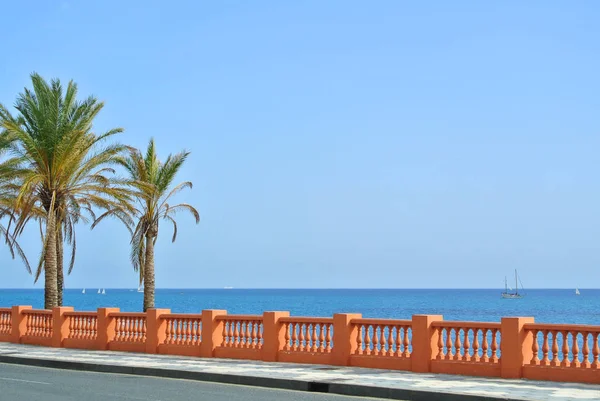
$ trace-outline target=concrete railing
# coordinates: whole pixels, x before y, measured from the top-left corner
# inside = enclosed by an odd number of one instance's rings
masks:
[[[229,315],[223,310],[205,310],[200,314],[175,314],[166,309],[151,309],[145,313],[123,313],[117,308],[100,308],[94,312],[75,312],[71,307],[59,307],[52,310],[34,310],[29,306],[15,306],[11,308],[0,308],[0,341],[58,347],[168,354],[179,355],[349,366],[494,377],[593,383],[600,384],[600,326],[535,324],[532,317],[503,317],[500,322],[466,322],[446,321],[439,315],[414,315],[411,320],[367,319],[358,314],[336,314],[331,318],[305,317],[290,317],[288,312],[266,312],[261,315]]]

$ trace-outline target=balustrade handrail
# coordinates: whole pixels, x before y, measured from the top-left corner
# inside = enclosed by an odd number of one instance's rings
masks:
[[[412,326],[412,320],[392,319],[385,319],[363,318],[353,319],[349,322],[352,324],[378,325],[402,326]]]
[[[220,315],[215,318],[218,321],[244,321],[248,320],[257,321],[262,321],[264,316],[260,315]]]
[[[123,317],[142,318],[146,319],[146,315],[145,313],[133,312],[112,312],[107,315],[110,317]]]
[[[83,316],[88,317],[96,317],[98,316],[97,312],[91,311],[84,311],[80,312],[76,311],[67,311],[69,312],[64,312],[64,316],[71,317]]]
[[[27,309],[22,311],[22,313],[26,315],[52,315],[52,311],[43,309],[41,310]]]
[[[200,314],[194,314],[174,313],[169,313],[167,314],[161,314],[160,317],[162,319],[202,319],[202,315]]]
[[[327,324],[333,324],[333,318],[317,317],[283,317],[279,319],[279,322],[284,323],[306,323]]]
[[[592,332],[600,332],[600,326],[588,325],[582,325],[560,324],[554,324],[534,323],[524,324],[523,328],[526,330],[536,330],[563,331],[567,331]]]
[[[0,308],[0,312],[10,312],[13,310],[10,308]]]
[[[447,321],[435,321],[431,323],[431,327],[436,328],[460,328],[467,329],[465,328],[472,329],[501,329],[501,323],[489,322],[469,322]]]

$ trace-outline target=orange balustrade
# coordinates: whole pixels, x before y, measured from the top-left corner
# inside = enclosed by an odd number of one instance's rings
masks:
[[[158,352],[164,354],[170,354],[192,356],[200,356],[200,347],[202,340],[202,315],[176,314],[164,314],[160,316],[164,323],[164,340],[160,343]]]
[[[411,370],[411,333],[412,321],[408,320],[374,319],[362,319],[351,319],[351,325],[356,329],[356,349],[352,352],[351,361],[351,365],[356,366],[375,368],[407,370]]]
[[[108,345],[109,350],[139,352],[145,352],[146,332],[146,315],[143,313],[136,313],[117,312],[109,314],[109,318],[114,319],[114,328],[115,326],[114,338]]]
[[[257,315],[224,315],[216,317],[216,320],[222,322],[222,341],[219,347],[215,348],[215,356],[226,358],[261,359],[261,351],[263,344],[263,316]]]
[[[432,326],[435,330],[437,341],[437,355],[432,364],[432,371],[436,373],[456,373],[472,375],[493,376],[501,376],[500,365],[500,337],[501,323],[475,322],[453,322],[443,321],[441,322],[433,322]]]
[[[284,332],[284,343],[281,351],[279,351],[278,360],[285,362],[310,363],[321,363],[326,364],[331,363],[331,354],[333,347],[333,318],[297,317],[281,317],[279,321]]]
[[[64,315],[68,322],[68,332],[67,336],[63,341],[64,346],[68,348],[78,348],[87,349],[94,348],[98,337],[98,316],[97,312],[65,312]]]
[[[600,326],[535,324],[533,318],[521,317],[502,318],[500,323],[444,321],[441,315],[414,315],[411,320],[367,319],[358,314],[335,314],[332,318],[290,317],[288,312],[266,312],[262,315],[229,315],[223,310],[205,310],[200,314],[176,314],[167,309],[150,309],[145,313],[123,313],[115,308],[99,308],[97,312],[75,312],[69,307],[59,307],[52,310],[34,310],[29,306],[14,306],[9,309],[0,307],[0,341],[59,347],[216,357],[391,369],[425,372],[558,381],[568,381],[600,384]]]
[[[11,340],[12,334],[12,309],[8,308],[0,308],[0,342],[4,341],[7,342]]]
[[[583,381],[595,383],[600,383],[600,364],[599,360],[600,350],[600,327],[595,326],[577,325],[532,324],[524,325],[525,335],[531,338],[531,359],[524,361],[523,377],[538,380],[569,381]]]
[[[37,344],[47,346],[52,346],[53,320],[52,311],[48,310],[31,310],[25,310],[21,313],[25,316],[26,326],[26,330],[21,340],[22,343],[29,344]]]

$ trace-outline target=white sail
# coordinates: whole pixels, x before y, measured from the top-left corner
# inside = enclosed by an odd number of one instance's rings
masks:
[[[85,287],[82,291],[82,294],[85,294]]]
[[[102,294],[106,294],[105,289],[102,289],[101,295]]]
[[[100,294],[101,294],[101,289],[98,289],[97,293]]]
[[[142,287],[140,285],[137,290],[138,293],[140,293],[144,292]]]
[[[580,295],[580,291],[576,288],[575,290],[575,294],[578,295]]]

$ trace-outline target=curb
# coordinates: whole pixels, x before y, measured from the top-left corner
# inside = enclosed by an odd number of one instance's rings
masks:
[[[122,374],[208,382],[269,388],[287,390],[333,394],[360,397],[369,397],[410,401],[523,401],[518,399],[477,395],[399,389],[334,382],[320,382],[299,380],[236,375],[217,373],[201,372],[130,366],[111,365],[48,359],[38,359],[0,354],[0,363],[24,365],[37,367],[105,373]]]

